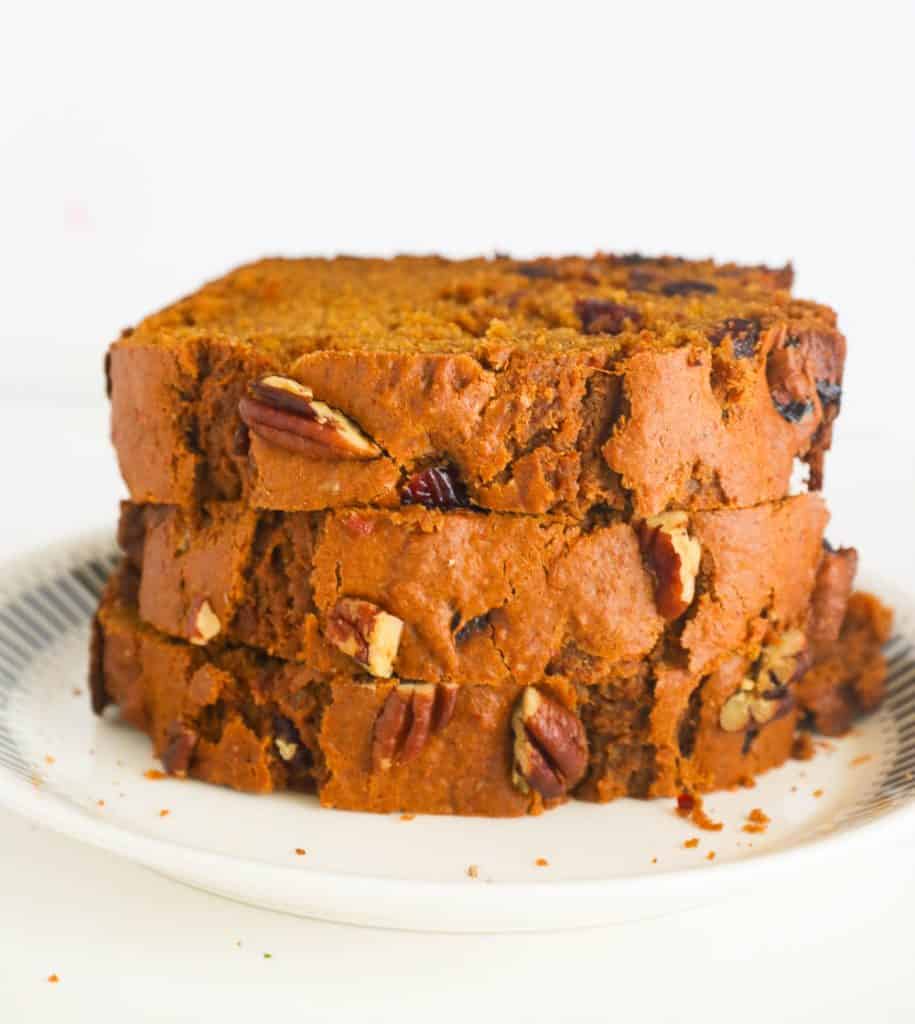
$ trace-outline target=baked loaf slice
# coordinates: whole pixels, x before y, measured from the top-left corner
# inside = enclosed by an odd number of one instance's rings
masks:
[[[611,514],[582,523],[563,518],[413,508],[341,510],[312,513],[254,512],[242,503],[211,503],[198,513],[173,506],[123,505],[119,535],[135,580],[139,617],[164,633],[202,645],[245,644],[323,672],[357,672],[357,663],[375,676],[448,683],[527,684],[558,675],[588,686],[616,679],[662,652],[682,663],[691,676],[706,673],[734,651],[757,645],[766,633],[804,628],[823,555],[822,539],[828,516],[820,496],[805,494],[752,508],[670,513],[633,524]]]
[[[808,462],[811,488],[818,488],[840,398],[846,345],[830,309],[790,297],[791,270],[598,255],[589,259],[448,261],[440,258],[269,260],[241,268],[128,330],[110,349],[107,363],[114,445],[133,501],[195,507],[212,500],[239,501],[261,509],[306,511],[357,505],[394,507],[405,503],[582,516],[598,505],[648,518],[671,508],[747,507],[786,496],[795,458]]]
[[[736,785],[790,757],[799,723],[809,714],[819,716],[828,697],[856,692],[858,680],[847,670],[818,679],[815,708],[803,705],[804,637],[797,629],[766,637],[753,652],[727,657],[711,674],[697,677],[667,656],[598,686],[578,686],[559,676],[535,685],[421,684],[350,673],[320,673],[300,662],[286,662],[243,647],[207,647],[169,638],[141,622],[131,606],[131,576],[121,571],[112,578],[95,621],[90,683],[97,712],[114,702],[127,722],[149,734],[166,770],[247,791],[316,790],[324,806],[358,810],[510,816],[538,812],[572,796],[601,802],[620,796],[670,796]],[[866,669],[869,700],[877,699],[885,670],[880,651],[889,616],[873,598],[859,594],[852,599],[838,639],[828,650],[829,665]],[[840,632],[834,617],[841,604],[829,574],[845,577],[851,553],[839,551],[821,565],[819,595],[808,624],[808,636]]]

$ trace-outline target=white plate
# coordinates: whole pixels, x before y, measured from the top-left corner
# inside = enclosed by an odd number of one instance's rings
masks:
[[[292,794],[252,797],[193,782],[147,779],[143,773],[154,766],[147,738],[109,718],[98,720],[90,713],[85,685],[89,621],[102,581],[117,557],[109,534],[68,543],[5,568],[0,581],[0,803],[41,824],[119,854],[180,881],[245,902],[310,917],[384,927],[450,931],[509,931],[584,926],[658,916],[725,897],[731,890],[781,870],[812,870],[816,857],[839,853],[854,840],[880,839],[913,822],[915,753],[915,629],[905,596],[880,590],[896,603],[898,628],[889,650],[893,666],[890,697],[882,711],[808,762],[793,762],[761,778],[754,789],[713,795],[705,801],[710,815],[725,824],[722,832],[702,832],[673,814],[673,801],[620,801],[608,806],[574,803],[537,818],[506,820],[381,816],[322,810],[315,799]],[[748,811],[759,806],[772,820],[764,835],[742,832]],[[683,843],[695,836],[700,844],[688,850]]]

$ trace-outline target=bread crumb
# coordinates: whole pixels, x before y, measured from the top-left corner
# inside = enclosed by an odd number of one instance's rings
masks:
[[[651,860],[652,865],[653,864],[657,864],[658,863],[658,859],[657,857],[653,857]]]
[[[544,867],[549,866],[549,863],[547,859],[542,857],[538,857],[534,862],[535,866]]]
[[[706,859],[710,861],[714,860],[716,855],[715,851],[709,851],[706,855]]]
[[[53,765],[56,760],[52,755],[45,755],[44,761],[48,765]]]
[[[836,750],[835,746],[831,741],[823,739],[818,739],[814,744],[817,749],[832,753]]]
[[[295,854],[299,856],[303,856],[306,854],[306,850],[302,848],[295,848]]]
[[[688,792],[678,794],[676,812],[681,818],[687,818],[696,826],[707,831],[722,831],[723,823],[712,820],[705,811],[702,798]]]
[[[406,822],[412,821],[416,818],[416,814],[412,813],[405,813],[400,815],[400,820]]]
[[[814,790],[812,794],[814,798],[819,798],[823,796],[824,792],[823,788],[819,788]]]
[[[100,798],[97,802],[97,806],[100,807],[104,807],[105,805],[105,800]]]
[[[79,688],[75,688],[71,691],[74,697],[81,697],[83,694],[83,690]]]
[[[850,767],[857,767],[866,764],[873,760],[873,754],[863,754],[853,759],[850,763]]]
[[[696,836],[692,838],[684,841],[683,847],[687,849],[691,849],[696,848],[699,844],[699,840]]]
[[[154,768],[144,771],[144,777],[149,780],[159,780],[164,779],[168,776],[162,771]]]
[[[467,876],[474,879],[479,877],[479,869],[478,865],[472,864],[467,867],[466,872]]]
[[[800,732],[794,739],[792,747],[791,755],[794,760],[807,761],[813,758],[815,753],[814,744],[812,738],[808,732]]]
[[[764,833],[771,819],[759,808],[753,808],[747,816],[748,823],[743,826],[742,831],[746,833],[755,834]]]
[[[161,809],[159,812],[159,816],[162,817],[168,816],[170,814],[170,810],[168,809]]]
[[[55,973],[53,973],[48,976],[47,981],[52,984],[56,984],[60,982],[59,976]]]

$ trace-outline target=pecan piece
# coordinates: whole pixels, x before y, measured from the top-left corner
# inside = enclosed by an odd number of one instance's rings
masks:
[[[428,508],[450,509],[468,507],[469,503],[466,489],[456,469],[450,465],[428,467],[414,474],[406,480],[401,489],[401,500],[404,505],[418,504]]]
[[[457,697],[457,686],[440,684],[398,684],[388,695],[376,720],[373,731],[371,755],[373,772],[386,772],[395,764],[406,764],[414,760],[425,748],[429,738],[444,729],[451,720]]]
[[[832,549],[825,545],[818,570],[811,600],[808,634],[811,649],[818,655],[825,655],[838,639],[856,574],[858,558],[855,548]]]
[[[191,760],[199,738],[198,733],[193,729],[177,721],[168,728],[166,747],[160,757],[162,764],[168,774],[183,777],[187,775]]]
[[[689,522],[687,514],[681,511],[670,511],[645,520],[638,529],[641,545],[656,580],[655,598],[659,613],[669,620],[674,620],[684,613],[695,598],[695,584],[701,560],[701,544],[689,535],[688,528]]]
[[[381,455],[381,449],[373,442],[346,416],[315,398],[310,388],[292,379],[271,375],[250,384],[247,395],[240,400],[238,410],[244,425],[263,440],[314,459],[374,459]]]
[[[189,639],[191,643],[203,647],[219,634],[221,630],[221,622],[214,612],[207,598],[199,598],[193,603],[189,616]]]
[[[533,789],[547,799],[562,797],[583,778],[587,765],[588,752],[585,731],[579,716],[554,699],[543,694],[535,687],[529,686],[524,689],[512,715],[513,743],[513,783],[524,794]]]
[[[325,633],[327,639],[339,649],[365,667],[373,676],[386,678],[391,676],[403,629],[403,621],[369,601],[352,598],[341,598],[336,604],[328,617]]]
[[[303,771],[308,767],[310,756],[293,722],[281,715],[273,714],[274,746],[282,761],[292,770]]]
[[[774,644],[764,646],[750,673],[743,681],[740,688],[726,700],[719,713],[719,725],[725,732],[740,732],[749,728],[754,729],[786,714],[795,703],[788,687],[806,667],[807,640],[801,630],[789,630]]]

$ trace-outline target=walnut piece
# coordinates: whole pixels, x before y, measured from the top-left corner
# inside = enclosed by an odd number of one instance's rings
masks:
[[[325,631],[326,638],[344,653],[351,657],[376,677],[387,678],[391,676],[403,629],[403,621],[369,601],[352,598],[341,598],[329,614]]]
[[[390,691],[375,722],[372,740],[372,769],[376,772],[386,772],[395,764],[408,764],[422,753],[430,737],[444,729],[451,720],[457,698],[457,686],[440,684],[411,684],[401,683]]]
[[[764,725],[789,711],[794,701],[787,687],[804,666],[807,643],[804,633],[797,629],[786,631],[775,644],[764,646],[750,673],[743,681],[739,690],[730,696],[719,712],[719,725],[726,732],[740,732],[753,725]]]
[[[199,598],[192,606],[189,617],[190,623],[190,632],[189,639],[191,643],[200,646],[205,646],[221,632],[221,622],[214,612],[207,598]]]
[[[585,731],[579,716],[554,699],[545,695],[535,687],[529,686],[524,689],[512,715],[513,743],[513,783],[524,794],[533,789],[547,799],[562,797],[583,778],[587,765],[588,752]]]
[[[316,399],[311,389],[297,381],[276,375],[269,375],[251,383],[246,394],[239,402],[238,411],[243,424],[254,434],[275,445],[314,459],[374,459],[382,454],[381,449],[341,412]]]
[[[639,534],[642,548],[656,579],[655,598],[659,613],[667,620],[674,620],[684,613],[693,601],[695,594],[695,584],[701,560],[701,544],[688,533],[689,520],[686,513],[681,511],[670,511],[648,519],[640,525]]]

